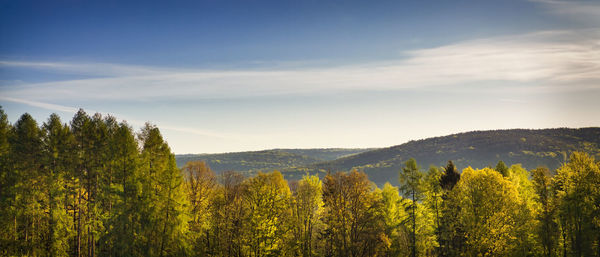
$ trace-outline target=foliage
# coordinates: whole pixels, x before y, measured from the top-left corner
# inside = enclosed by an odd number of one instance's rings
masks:
[[[9,124],[6,114],[0,109],[0,256],[321,256],[600,256],[600,167],[594,156],[577,151],[555,172],[541,166],[529,172],[521,165],[497,165],[497,170],[465,168],[460,175],[451,160],[442,170],[432,165],[425,174],[414,159],[409,159],[399,173],[399,188],[387,183],[379,190],[363,171],[329,172],[323,179],[306,173],[299,181],[288,181],[279,171],[250,173],[228,171],[216,173],[204,162],[190,162],[179,170],[170,149],[157,127],[147,123],[137,135],[127,123],[97,114],[90,116],[81,109],[67,125],[54,114],[40,126],[29,114],[24,114],[13,124]]]
[[[457,222],[464,229],[466,240],[466,246],[465,255],[470,256],[512,256],[516,244],[518,240],[515,226],[520,220],[518,207],[520,200],[517,188],[500,174],[494,170],[487,168],[476,170],[467,167],[463,172],[460,181],[453,190],[454,196],[449,200],[454,201],[461,207]]]

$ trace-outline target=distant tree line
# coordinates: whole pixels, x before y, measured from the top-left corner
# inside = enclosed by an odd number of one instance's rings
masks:
[[[600,256],[600,163],[586,153],[575,152],[556,172],[542,167],[529,171],[518,165],[506,166],[502,161],[494,168],[475,169],[466,168],[460,174],[450,160],[445,167],[431,167],[424,172],[413,158],[399,171],[399,188],[388,184],[379,189],[360,171],[330,173],[323,177],[307,175],[298,181],[286,181],[280,172],[260,173],[250,177],[231,171],[216,175],[203,161],[190,162],[179,170],[169,147],[156,126],[147,124],[136,134],[126,122],[118,122],[112,116],[90,115],[79,109],[69,124],[63,123],[55,113],[40,126],[29,114],[22,115],[16,123],[10,125],[4,112],[0,107],[0,256],[321,256]]]

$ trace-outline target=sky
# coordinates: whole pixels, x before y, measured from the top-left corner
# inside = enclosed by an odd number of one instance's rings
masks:
[[[281,148],[386,147],[418,139],[476,130],[519,128],[583,127],[600,126],[600,1],[533,0],[471,1],[326,1],[322,0],[232,1],[97,1],[63,0],[52,1],[0,0],[0,104],[13,124],[23,113],[29,113],[41,124],[54,112],[68,123],[80,107],[90,114],[112,115],[138,130],[146,121],[157,125],[175,153],[216,153]]]

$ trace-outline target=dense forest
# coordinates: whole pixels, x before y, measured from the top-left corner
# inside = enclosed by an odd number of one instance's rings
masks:
[[[90,116],[80,109],[67,125],[55,113],[40,125],[28,114],[22,115],[14,124],[10,124],[5,113],[0,108],[0,256],[353,256],[600,256],[600,163],[586,152],[573,152],[558,169],[538,167],[528,170],[518,164],[507,166],[501,161],[492,167],[477,169],[466,167],[460,172],[450,160],[441,169],[434,165],[423,171],[415,159],[407,159],[398,170],[398,188],[388,183],[378,188],[362,171],[330,172],[322,177],[307,174],[295,181],[287,181],[278,170],[250,175],[229,171],[215,174],[204,161],[191,161],[179,170],[172,152],[156,126],[147,123],[137,134],[126,122],[118,122],[114,117],[95,114]]]
[[[312,164],[330,161],[375,149],[368,148],[325,148],[323,149],[278,149],[255,151],[225,153],[213,154],[180,154],[175,156],[178,167],[182,167],[190,161],[203,161],[209,165],[212,169],[218,173],[222,171],[233,170],[243,172],[254,173],[260,171],[271,170],[275,169],[280,170],[287,170],[305,167]]]

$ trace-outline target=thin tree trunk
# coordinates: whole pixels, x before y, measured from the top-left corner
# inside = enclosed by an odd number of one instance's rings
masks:
[[[80,257],[81,257],[81,196],[81,187],[80,185],[78,192],[78,203],[77,210],[78,208],[77,214],[78,212],[77,231],[77,256]]]
[[[416,257],[416,206],[415,197],[415,193],[413,190],[412,194],[412,198],[413,202],[412,201],[413,209],[413,220],[412,247],[412,257]]]

